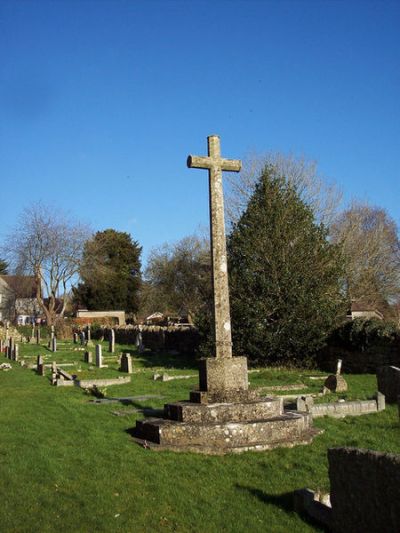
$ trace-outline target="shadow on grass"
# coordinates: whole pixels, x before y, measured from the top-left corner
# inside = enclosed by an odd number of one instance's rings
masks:
[[[280,494],[269,494],[259,489],[244,486],[236,484],[237,490],[245,491],[256,497],[263,503],[273,505],[288,513],[295,513],[294,502],[294,492],[288,492]],[[299,518],[309,525],[315,528],[316,530],[328,533],[329,529],[326,528],[304,512],[298,513]]]
[[[170,353],[166,352],[152,352],[147,350],[141,354],[135,353],[135,359],[140,360],[145,368],[154,367],[158,367],[160,366],[167,369],[187,369],[198,370],[198,358],[194,355]],[[123,349],[122,352],[127,353],[133,353],[128,349]]]

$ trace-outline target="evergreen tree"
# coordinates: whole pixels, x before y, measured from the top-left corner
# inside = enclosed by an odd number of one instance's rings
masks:
[[[322,346],[327,335],[337,324],[338,317],[343,316],[344,308],[340,285],[343,272],[340,248],[328,242],[326,229],[321,225],[316,225],[312,209],[301,199],[295,185],[276,173],[272,166],[266,166],[242,215],[232,229],[228,242],[233,344],[235,355],[247,355],[250,360],[264,363],[282,361],[304,362]]]
[[[86,242],[84,249],[82,266],[80,272],[82,282],[73,291],[73,297],[74,303],[85,307],[90,310],[124,310],[129,313],[134,313],[138,310],[139,299],[138,295],[141,281],[140,271],[141,267],[140,255],[142,250],[137,241],[133,241],[128,233],[121,232],[111,229],[95,233],[93,238]]]

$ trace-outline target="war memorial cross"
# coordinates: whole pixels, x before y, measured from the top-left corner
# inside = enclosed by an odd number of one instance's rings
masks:
[[[227,262],[224,214],[224,207],[222,177],[222,171],[239,172],[241,168],[241,161],[222,158],[220,148],[220,140],[218,136],[212,135],[207,137],[208,143],[208,157],[195,156],[189,155],[186,163],[189,168],[207,169],[209,173],[209,189],[210,223],[212,270],[213,282],[216,355],[217,359],[232,358],[232,347]]]

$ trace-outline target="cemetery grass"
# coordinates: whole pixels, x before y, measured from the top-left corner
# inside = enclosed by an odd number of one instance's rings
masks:
[[[249,452],[240,455],[214,456],[150,451],[135,444],[130,434],[136,420],[143,416],[136,408],[161,408],[165,402],[188,398],[189,391],[197,385],[196,365],[192,359],[166,355],[136,354],[132,346],[117,346],[117,351],[128,351],[133,355],[135,372],[131,383],[107,388],[106,397],[155,396],[144,400],[133,400],[127,403],[93,403],[94,398],[78,388],[51,388],[49,370],[44,378],[12,362],[13,370],[0,373],[0,499],[0,525],[3,532],[49,532],[61,529],[68,532],[151,532],[155,531],[202,532],[240,532],[244,531],[297,532],[320,531],[317,525],[294,513],[292,491],[304,487],[329,491],[326,451],[329,447],[346,445],[400,453],[400,431],[397,409],[392,405],[380,413],[344,419],[318,418],[313,424],[324,431],[311,445],[279,449],[261,453]],[[98,369],[81,362],[83,353],[70,343],[59,343],[59,351],[54,355],[43,346],[20,345],[21,358],[33,362],[38,352],[45,356],[45,360],[77,364],[64,368],[71,374],[103,378],[119,376],[116,355],[107,354],[105,342],[102,350],[109,368]],[[258,387],[298,383],[302,392],[318,391],[324,381],[310,379],[323,373],[282,369],[269,369],[249,374],[251,385]],[[375,377],[370,375],[345,376],[349,385],[348,397],[367,398],[374,394],[376,387]],[[193,378],[164,382],[151,380],[153,373],[162,371],[172,375],[195,374]]]

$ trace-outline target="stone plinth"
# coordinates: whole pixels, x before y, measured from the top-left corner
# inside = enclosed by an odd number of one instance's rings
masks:
[[[218,396],[234,391],[248,391],[248,385],[247,359],[244,357],[233,357],[231,358],[208,358],[200,360],[199,375],[199,380],[200,390],[208,393],[209,397],[213,397],[213,401],[218,401]]]
[[[311,415],[303,413],[289,412],[276,416],[264,418],[240,421],[232,420],[228,422],[202,422],[198,423],[186,422],[179,422],[168,419],[149,419],[137,422],[135,432],[136,440],[156,450],[189,451],[208,454],[214,454],[237,453],[250,450],[261,451],[283,446],[290,447],[299,444],[308,444],[318,432],[312,428]],[[227,418],[220,411],[222,418]]]

